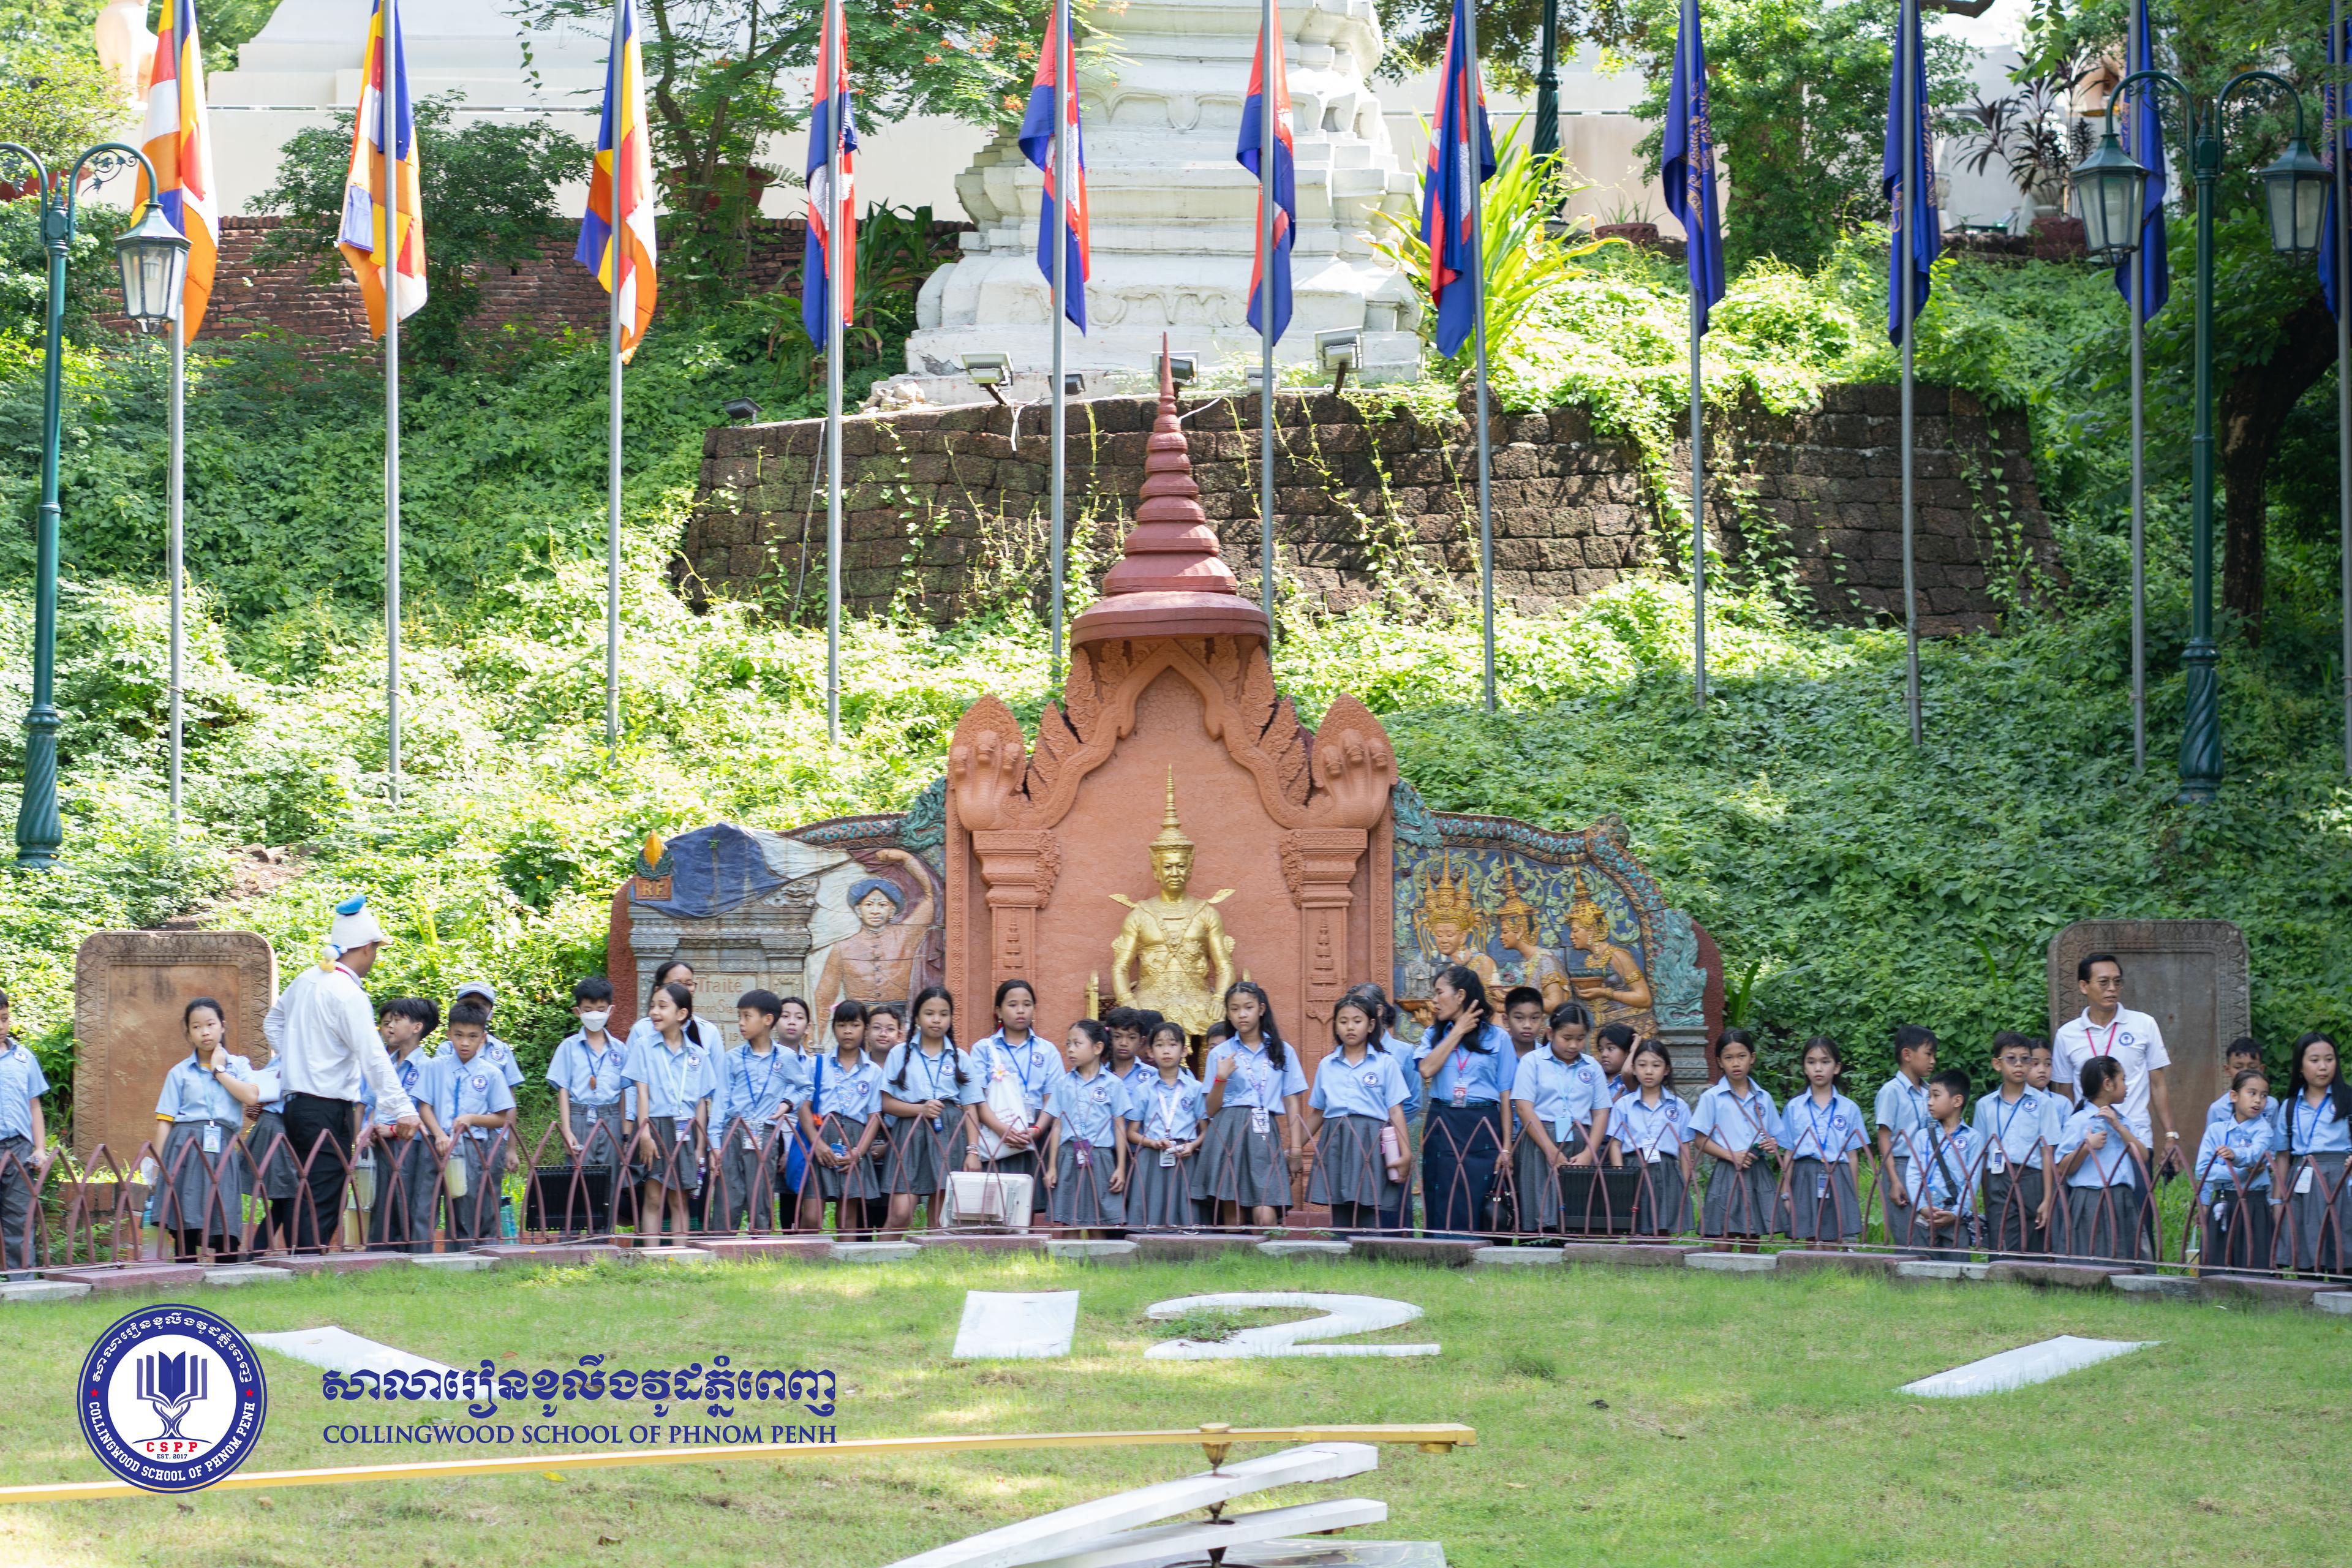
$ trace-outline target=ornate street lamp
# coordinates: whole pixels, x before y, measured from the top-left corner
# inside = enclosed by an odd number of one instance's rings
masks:
[[[56,866],[63,835],[57,797],[57,734],[60,722],[53,694],[58,571],[62,347],[68,252],[75,232],[79,186],[86,170],[102,179],[137,165],[144,169],[151,192],[158,188],[153,168],[142,152],[121,143],[103,143],[85,151],[61,178],[54,179],[35,152],[16,142],[0,142],[0,171],[19,164],[30,165],[40,206],[41,236],[47,256],[41,496],[37,522],[37,588],[32,704],[26,715],[22,799],[16,826],[19,868],[43,869]],[[127,311],[144,331],[177,316],[188,244],[150,202],[144,219],[119,239],[116,247]]]
[[[2249,70],[2231,78],[2210,100],[2199,100],[2178,78],[2158,69],[2129,74],[2110,91],[2101,144],[2073,171],[2078,209],[2093,257],[2112,265],[2127,264],[2140,243],[2141,195],[2147,172],[2121,149],[2114,127],[2115,105],[2136,82],[2149,81],[2172,89],[2183,104],[2196,195],[2194,365],[2194,426],[2191,443],[2192,614],[2191,636],[2182,654],[2187,700],[2179,763],[2180,799],[2208,801],[2217,793],[2224,777],[2219,711],[2218,654],[2212,633],[2213,547],[2213,380],[2214,201],[2222,163],[2225,110],[2242,88],[2265,82],[2284,92],[2295,106],[2296,133],[2285,153],[2261,173],[2273,249],[2285,254],[2308,254],[2317,247],[2328,174],[2307,149],[2304,103],[2290,81],[2268,70]]]

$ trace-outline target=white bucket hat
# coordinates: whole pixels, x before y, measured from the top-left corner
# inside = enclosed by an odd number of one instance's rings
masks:
[[[358,948],[385,942],[389,940],[372,910],[367,908],[364,895],[355,895],[336,906],[328,942],[338,955]]]

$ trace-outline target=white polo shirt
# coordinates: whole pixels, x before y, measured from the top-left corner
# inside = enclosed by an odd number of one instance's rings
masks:
[[[2061,1026],[2053,1039],[2053,1081],[2076,1085],[2078,1099],[2082,1065],[2095,1056],[2112,1056],[2123,1065],[2126,1089],[2121,1109],[2136,1133],[2145,1142],[2151,1137],[2148,1084],[2150,1069],[2168,1068],[2169,1059],[2156,1020],[2145,1014],[2120,1007],[2107,1025],[2093,1025],[2087,1010]]]

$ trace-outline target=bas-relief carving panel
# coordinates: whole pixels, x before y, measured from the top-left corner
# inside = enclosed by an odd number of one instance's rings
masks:
[[[266,939],[251,931],[100,931],[83,941],[76,959],[73,1146],[76,1158],[87,1164],[100,1143],[125,1174],[136,1164],[137,1150],[152,1133],[155,1100],[166,1072],[188,1050],[181,1018],[188,1001],[205,994],[223,1002],[229,1015],[228,1048],[261,1066],[271,1055],[260,1026],[278,991],[276,957]]]
[[[2051,1032],[2085,1008],[2074,974],[2081,960],[2094,952],[2113,952],[2125,968],[2123,1005],[2155,1017],[2172,1064],[2167,1072],[2167,1090],[2174,1121],[2187,1142],[2197,1137],[2204,1109],[2228,1087],[2222,1079],[2223,1051],[2230,1041],[2251,1031],[2250,966],[2243,933],[2231,921],[2205,920],[2090,920],[2074,922],[2052,940],[2045,965]]]

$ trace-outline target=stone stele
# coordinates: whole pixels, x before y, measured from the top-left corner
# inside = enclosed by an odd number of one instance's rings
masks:
[[[228,1048],[261,1067],[271,1056],[261,1025],[278,993],[276,958],[266,938],[253,931],[101,931],[87,937],[77,952],[75,977],[74,1154],[86,1168],[101,1164],[100,1150],[125,1177],[136,1167],[140,1147],[152,1136],[155,1099],[166,1073],[187,1051],[182,1015],[189,1001],[209,995],[225,1005],[229,1024]]]
[[[2251,1032],[2249,958],[2242,932],[2233,922],[2217,920],[2084,920],[2066,927],[2049,944],[2046,971],[2051,1032],[2084,1011],[2084,999],[2077,986],[2076,971],[2081,959],[2094,952],[2113,952],[2124,967],[2123,1006],[2152,1016],[2159,1027],[2171,1064],[2167,1070],[2167,1089],[2174,1124],[2190,1148],[2201,1131],[2203,1110],[2223,1089],[2223,1052],[2230,1040]]]

